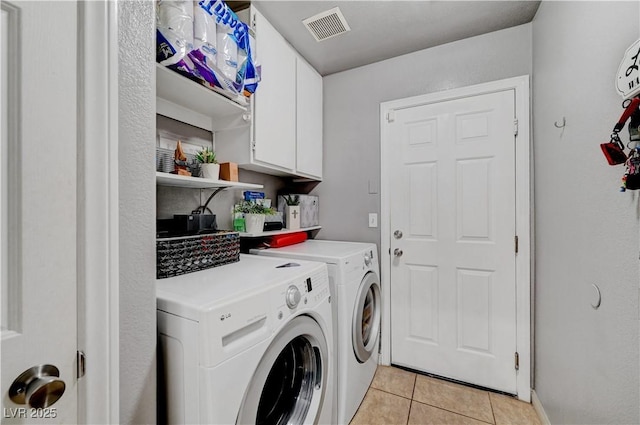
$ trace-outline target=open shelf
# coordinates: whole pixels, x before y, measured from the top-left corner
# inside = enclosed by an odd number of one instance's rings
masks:
[[[196,177],[184,176],[160,172],[156,172],[156,182],[158,185],[165,186],[200,189],[215,188],[242,189],[262,189],[264,185],[220,180],[214,180]]]
[[[232,115],[239,112],[246,112],[248,105],[242,105],[228,98],[223,95],[200,84],[160,64],[156,64],[156,92],[157,96],[174,103],[208,116],[223,116]]]
[[[248,125],[250,118],[248,100],[243,96],[237,96],[237,102],[214,90],[208,88],[162,65],[156,63],[156,107],[158,113],[169,117],[209,131],[214,131]]]
[[[267,231],[256,233],[249,233],[241,232],[239,233],[240,237],[251,238],[265,237],[277,235],[287,234],[321,229],[321,226],[312,226],[314,227],[302,228],[293,230],[291,229],[286,229],[271,231]]]

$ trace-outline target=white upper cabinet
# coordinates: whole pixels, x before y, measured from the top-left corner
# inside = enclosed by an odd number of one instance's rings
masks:
[[[298,58],[297,63],[297,90],[296,95],[297,117],[296,138],[297,142],[296,159],[296,171],[298,175],[322,180],[322,160],[323,134],[322,130],[323,104],[323,95],[322,78],[304,59]]]
[[[254,156],[255,161],[273,165],[294,172],[296,164],[296,55],[283,37],[256,10],[255,15],[256,49],[258,62],[262,67],[261,79],[258,89],[254,95],[253,114],[254,126],[253,141],[255,145]]]
[[[261,81],[256,92],[252,98],[252,125],[248,127],[238,127],[217,132],[215,136],[216,151],[221,158],[238,163],[243,168],[274,175],[303,177],[318,180],[322,179],[322,77],[308,64],[299,55],[275,29],[254,7],[238,13],[239,17],[249,23],[256,33],[256,51],[257,61],[262,67]]]

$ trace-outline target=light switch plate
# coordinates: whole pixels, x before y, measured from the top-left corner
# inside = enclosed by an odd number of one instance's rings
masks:
[[[378,218],[377,213],[369,213],[368,220],[369,226],[370,228],[374,228],[378,227]]]

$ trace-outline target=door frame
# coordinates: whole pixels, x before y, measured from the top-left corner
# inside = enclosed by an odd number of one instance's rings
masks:
[[[120,385],[119,372],[119,267],[118,134],[118,0],[110,1],[78,1],[78,8],[78,196],[78,236],[77,240],[78,270],[78,349],[86,354],[86,373],[78,382],[78,423],[120,423],[119,410]]]
[[[391,263],[390,244],[391,233],[390,222],[390,192],[389,181],[390,171],[388,143],[391,137],[387,123],[387,119],[393,120],[393,112],[397,110],[514,89],[515,93],[515,111],[517,119],[513,127],[517,130],[516,147],[523,147],[516,150],[516,232],[519,242],[518,254],[516,256],[516,311],[517,331],[516,348],[519,355],[519,369],[517,373],[517,390],[519,399],[527,402],[531,401],[532,356],[531,352],[532,324],[531,310],[532,294],[532,237],[531,233],[533,213],[531,196],[532,192],[530,118],[530,79],[528,75],[521,76],[475,85],[380,103],[380,117],[381,191],[381,274],[383,306],[381,348],[380,364],[390,365],[391,359],[391,319],[390,298]]]

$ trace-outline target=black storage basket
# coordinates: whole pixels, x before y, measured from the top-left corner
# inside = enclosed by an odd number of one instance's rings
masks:
[[[239,261],[240,248],[239,233],[235,232],[221,232],[211,234],[181,237],[161,238],[156,239],[157,255],[157,279],[181,275]]]

